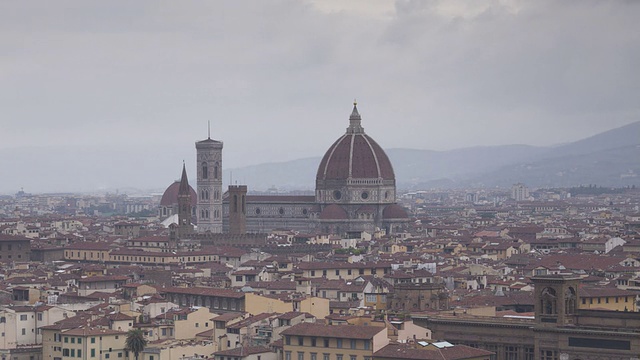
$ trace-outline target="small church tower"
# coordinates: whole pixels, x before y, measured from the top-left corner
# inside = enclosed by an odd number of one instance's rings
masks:
[[[183,164],[182,174],[181,177],[178,194],[178,221],[179,219],[178,230],[181,237],[192,232],[193,228],[191,220],[191,189],[189,185],[186,170],[185,164]]]
[[[196,217],[197,215],[198,232],[222,233],[223,214],[222,197],[222,156],[223,142],[210,139],[210,132],[207,139],[195,143],[196,147],[197,175],[197,197],[198,195]]]

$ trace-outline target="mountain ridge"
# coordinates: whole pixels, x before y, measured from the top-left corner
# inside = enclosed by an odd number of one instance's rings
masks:
[[[574,186],[582,184],[596,184],[604,186],[617,186],[640,185],[640,121],[583,139],[562,145],[545,147],[517,144],[512,145],[480,146],[443,151],[400,148],[385,149],[393,165],[399,190],[438,187],[459,188],[477,186],[508,186],[516,182],[522,182],[532,187]],[[178,178],[182,160],[194,157],[192,148],[181,147],[160,156],[150,157],[155,151],[153,146],[134,150],[124,147],[102,148],[95,146],[61,146],[55,148],[29,147],[18,149],[0,149],[0,166],[5,170],[0,193],[14,193],[23,188],[28,192],[114,192],[118,189],[155,189],[161,191]],[[315,177],[321,156],[283,161],[278,161],[224,170],[224,182],[247,184],[250,191],[265,191],[275,186],[282,191],[314,191]]]

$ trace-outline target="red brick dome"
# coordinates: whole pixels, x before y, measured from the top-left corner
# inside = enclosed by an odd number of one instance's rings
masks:
[[[345,134],[332,144],[325,154],[319,166],[316,179],[321,181],[328,180],[345,180],[349,178],[358,179],[374,179],[395,180],[395,177],[392,165],[388,157],[381,147],[369,136],[365,134],[360,122],[361,118],[354,103],[353,111],[350,117],[350,125]]]
[[[176,181],[170,185],[164,192],[160,202],[160,206],[172,206],[178,203],[178,196],[180,185],[180,181]],[[197,206],[197,194],[193,188],[189,185],[191,197],[190,201],[192,206]]]

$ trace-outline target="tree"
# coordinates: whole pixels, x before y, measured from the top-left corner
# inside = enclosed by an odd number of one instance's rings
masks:
[[[140,329],[130,329],[127,333],[125,345],[125,349],[129,351],[134,353],[136,360],[138,360],[139,353],[143,351],[147,344],[143,331]]]

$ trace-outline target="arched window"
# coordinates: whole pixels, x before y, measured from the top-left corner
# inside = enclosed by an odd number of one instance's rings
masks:
[[[557,304],[556,291],[551,288],[544,288],[541,293],[541,313],[545,315],[557,315]]]
[[[201,218],[204,218],[205,217],[205,213],[204,210],[201,210]]]
[[[565,297],[565,313],[568,314],[574,314],[576,309],[576,306],[577,298],[575,290],[573,287],[569,287],[566,292]]]
[[[208,190],[205,190],[204,193],[204,199],[209,200],[209,194]]]
[[[205,210],[205,218],[209,218],[209,210]]]
[[[203,179],[207,179],[208,177],[208,167],[206,162],[203,162],[202,165],[202,177]]]
[[[214,176],[213,174],[214,179],[218,179],[218,163],[215,163],[214,168]]]
[[[233,211],[237,213],[238,211],[238,196],[235,194],[234,193],[233,200]]]

